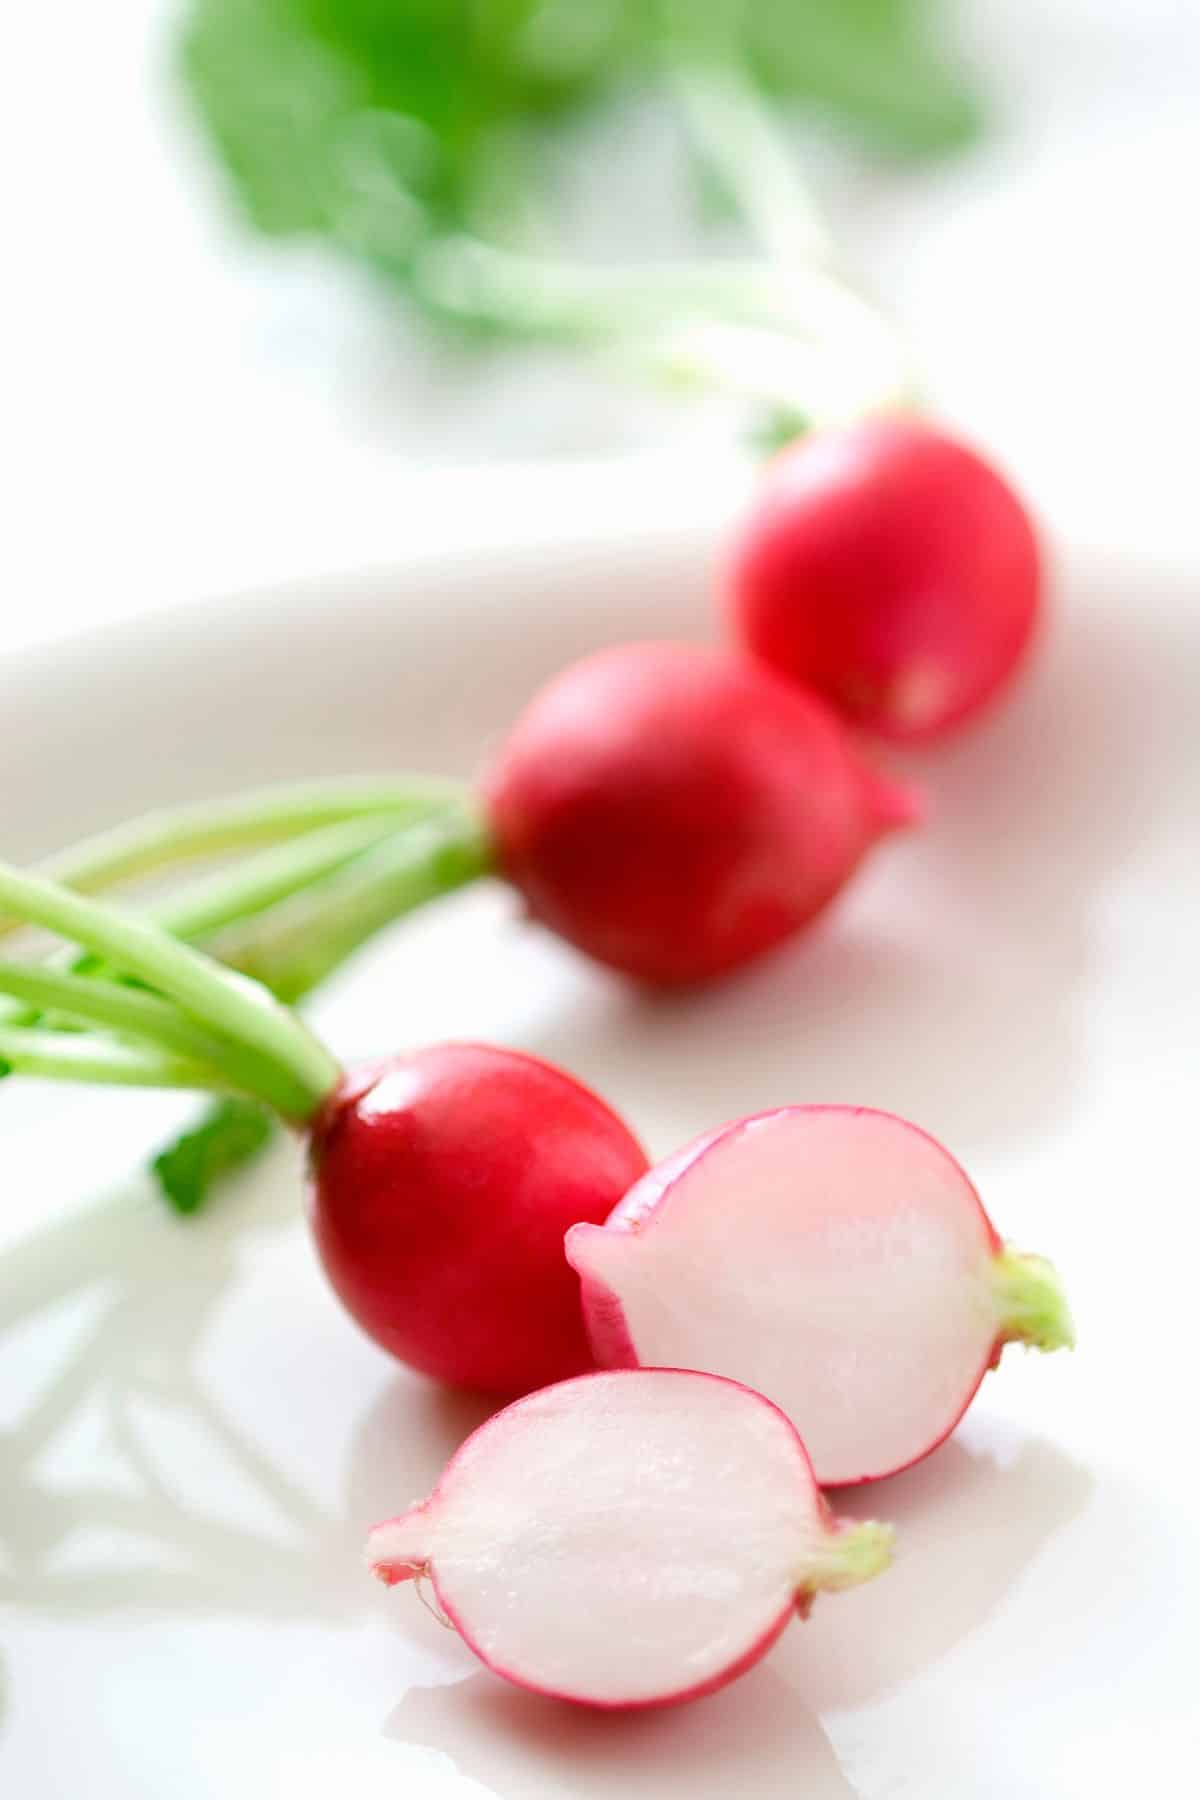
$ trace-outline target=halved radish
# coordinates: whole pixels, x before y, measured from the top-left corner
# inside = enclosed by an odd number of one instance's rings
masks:
[[[520,1400],[482,1425],[451,1459],[430,1499],[371,1531],[367,1550],[372,1571],[388,1584],[428,1576],[450,1621],[487,1666],[520,1686],[605,1709],[659,1705],[701,1696],[737,1677],[767,1651],[795,1611],[806,1614],[814,1593],[854,1585],[887,1566],[891,1528],[871,1522],[840,1523],[829,1513],[796,1430],[773,1404],[735,1382],[677,1369],[595,1373],[558,1384]]]
[[[768,1395],[797,1426],[821,1484],[850,1484],[890,1474],[929,1453],[956,1425],[1005,1343],[1019,1341],[1048,1351],[1072,1343],[1070,1314],[1051,1265],[1002,1244],[964,1171],[932,1137],[893,1115],[861,1107],[789,1107],[732,1124],[708,1135],[641,1179],[604,1226],[576,1224],[566,1236],[567,1257],[582,1277],[585,1314],[598,1362],[609,1367],[669,1364],[726,1374]]]

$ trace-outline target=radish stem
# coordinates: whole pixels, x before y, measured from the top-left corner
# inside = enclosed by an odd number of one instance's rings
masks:
[[[299,1103],[294,1116],[305,1117],[316,1110],[336,1084],[340,1072],[335,1060],[308,1032],[298,1018],[262,988],[139,919],[82,896],[42,876],[31,875],[0,862],[0,909],[68,938],[159,989],[206,1026],[265,1057],[292,1081]]]
[[[289,1115],[305,1109],[305,1094],[287,1072],[237,1042],[205,1032],[169,1000],[116,981],[96,979],[39,965],[0,963],[0,992],[29,1003],[34,1020],[49,1012],[135,1038],[141,1048],[160,1049],[211,1068],[223,1077],[223,1085],[247,1089],[255,1096]]]
[[[836,1591],[854,1586],[872,1578],[888,1567],[891,1560],[894,1534],[891,1526],[872,1520],[845,1522],[826,1536],[819,1549],[809,1551],[809,1566],[805,1588],[809,1591]]]
[[[430,783],[429,821],[396,828],[396,815],[368,814],[326,825],[263,852],[238,868],[193,883],[147,910],[154,927],[182,936],[207,937],[222,926],[236,927],[214,946],[230,963],[261,977],[280,999],[298,1000],[377,931],[412,909],[487,872],[490,851],[481,822],[457,801],[462,790],[446,783],[435,811]],[[41,965],[0,965],[0,991],[26,1004],[0,1016],[3,1025],[36,1023],[43,1010],[134,1034],[206,1066],[191,1085],[233,1090],[254,1096],[287,1117],[304,1117],[313,1110],[313,1089],[235,1032],[212,1037],[159,995],[142,993],[112,979],[123,958],[101,948],[78,928],[71,934],[90,945],[91,954],[75,961],[87,974]],[[270,1135],[270,1119],[249,1104],[226,1101],[155,1164],[160,1181],[177,1207],[194,1211],[210,1184],[255,1155]],[[22,1050],[22,1069],[36,1053],[37,1071],[70,1077],[91,1066],[98,1081],[113,1065],[106,1044],[88,1038],[65,1049],[57,1034],[8,1033]],[[165,1063],[151,1054],[135,1061],[123,1055],[118,1079],[163,1084]],[[30,911],[25,901],[10,902],[25,920],[50,924],[48,916]],[[182,1070],[171,1067],[171,1085],[189,1085]],[[214,1024],[210,1010],[201,1011],[204,1023]]]
[[[490,843],[482,821],[465,810],[430,820],[381,841],[325,881],[301,893],[257,924],[215,940],[210,949],[223,961],[257,979],[281,999],[292,1002],[311,990],[379,930],[430,900],[444,895],[488,873],[491,858]]]
[[[182,808],[156,811],[85,840],[41,862],[38,872],[83,892],[93,892],[180,861],[278,842],[326,825],[366,815],[389,816],[393,824],[422,817],[461,796],[461,784],[426,777],[402,780],[348,778],[281,785]],[[16,922],[0,920],[0,934],[14,928]]]
[[[672,83],[686,122],[704,159],[712,166],[766,252],[779,263],[828,264],[832,253],[831,241],[797,172],[794,158],[753,86],[737,73],[736,57],[716,59],[695,54],[681,60],[673,72]]]
[[[144,916],[160,928],[183,940],[200,940],[217,931],[265,911],[336,870],[397,829],[394,816],[376,814],[342,821],[313,830],[303,837],[267,849],[232,871],[221,871],[193,883],[146,908]],[[30,1024],[39,1022],[36,1008],[0,1008],[0,1023]],[[93,976],[104,973],[92,957],[76,958],[66,957],[67,966]]]
[[[808,339],[822,338],[847,304],[865,305],[828,274],[806,267],[802,272],[760,263],[748,268],[734,261],[677,262],[631,266],[596,265],[534,256],[508,250],[466,235],[433,241],[423,257],[422,292],[429,305],[464,322],[505,324],[519,332],[548,333],[565,341],[606,342],[663,327],[679,319],[752,323]]]
[[[265,850],[234,871],[222,871],[147,908],[147,915],[159,928],[185,940],[196,940],[264,911],[344,865],[380,839],[395,833],[398,828],[394,816],[376,814],[323,826],[296,840]]]
[[[750,267],[731,261],[616,267],[521,255],[466,234],[430,237],[405,267],[420,302],[440,318],[526,336],[616,350],[644,374],[676,388],[692,387],[731,394],[767,410],[771,436],[795,430],[913,404],[917,388],[911,358],[894,323],[832,270],[831,244],[771,112],[742,71],[737,35],[726,13],[665,0],[670,79],[697,147],[767,251],[769,260]]]
[[[891,321],[836,277],[812,264],[682,263],[630,268],[596,266],[520,255],[465,235],[433,241],[414,262],[413,281],[426,306],[441,316],[474,325],[503,326],[517,334],[611,349],[671,386],[716,390],[825,424],[913,403],[916,388],[909,357]]]
[[[206,1064],[160,1051],[130,1047],[84,1034],[71,1034],[33,1029],[0,1027],[0,1066],[4,1073],[12,1072],[54,1080],[162,1088],[184,1088],[228,1091],[230,1084],[218,1070]]]
[[[1075,1336],[1073,1321],[1058,1275],[1052,1264],[1040,1256],[1020,1252],[1007,1243],[1003,1250],[992,1262],[989,1273],[1004,1342],[1019,1342],[1044,1351],[1075,1347]]]
[[[35,965],[0,963],[0,992],[28,1002],[40,1012],[61,1013],[79,1021],[102,1026],[114,1031],[147,1039],[163,1049],[200,1060],[208,1060],[214,1041],[171,1003],[141,989]]]
[[[457,833],[450,818],[399,832],[293,902],[259,921],[248,932],[230,934],[218,949],[232,964],[257,973],[280,999],[297,1002],[358,948],[373,931],[487,871],[487,850],[477,826],[461,817]],[[214,1102],[200,1122],[155,1158],[154,1172],[164,1193],[178,1211],[197,1211],[215,1185],[258,1155],[271,1135],[271,1118],[231,1099]]]

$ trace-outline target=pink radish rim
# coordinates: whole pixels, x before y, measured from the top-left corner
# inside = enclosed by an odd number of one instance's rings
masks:
[[[430,1580],[436,1599],[458,1635],[485,1667],[514,1685],[545,1698],[589,1706],[595,1711],[627,1712],[664,1707],[707,1696],[738,1678],[766,1654],[796,1614],[802,1591],[793,1596],[779,1614],[732,1664],[693,1686],[641,1699],[599,1699],[567,1690],[537,1686],[484,1653],[441,1588],[432,1556],[421,1572]],[[782,1420],[795,1444],[822,1511],[829,1514],[804,1445],[794,1425],[774,1402],[737,1380],[708,1372],[659,1366],[640,1367],[605,1369],[569,1378],[539,1392],[559,1390],[603,1376],[614,1380],[637,1374],[681,1374],[693,1380],[717,1382],[740,1391]],[[439,1497],[454,1468],[474,1440],[495,1427],[507,1413],[515,1411],[535,1396],[523,1396],[478,1426],[451,1457],[421,1510],[435,1511]]]

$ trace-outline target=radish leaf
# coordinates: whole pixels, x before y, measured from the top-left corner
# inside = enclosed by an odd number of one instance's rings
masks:
[[[968,140],[979,122],[975,98],[957,63],[940,47],[930,0],[691,0],[650,5],[646,0],[193,0],[182,40],[183,73],[249,221],[268,235],[318,238],[412,286],[413,262],[430,242],[461,231],[492,233],[525,212],[552,126],[661,80],[683,58],[722,62],[768,99],[831,120],[878,145],[904,152],[939,152]]]

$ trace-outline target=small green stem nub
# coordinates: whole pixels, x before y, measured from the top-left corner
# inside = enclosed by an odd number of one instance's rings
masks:
[[[1075,1346],[1073,1319],[1058,1276],[1052,1264],[1038,1256],[1019,1252],[1006,1244],[990,1265],[990,1281],[998,1317],[1000,1339],[1004,1342],[1019,1342],[1047,1352]]]
[[[894,1532],[890,1525],[872,1520],[839,1523],[826,1535],[820,1549],[812,1552],[806,1560],[803,1580],[800,1585],[801,1595],[818,1591],[837,1591],[857,1585],[874,1577],[889,1566],[892,1556]]]

